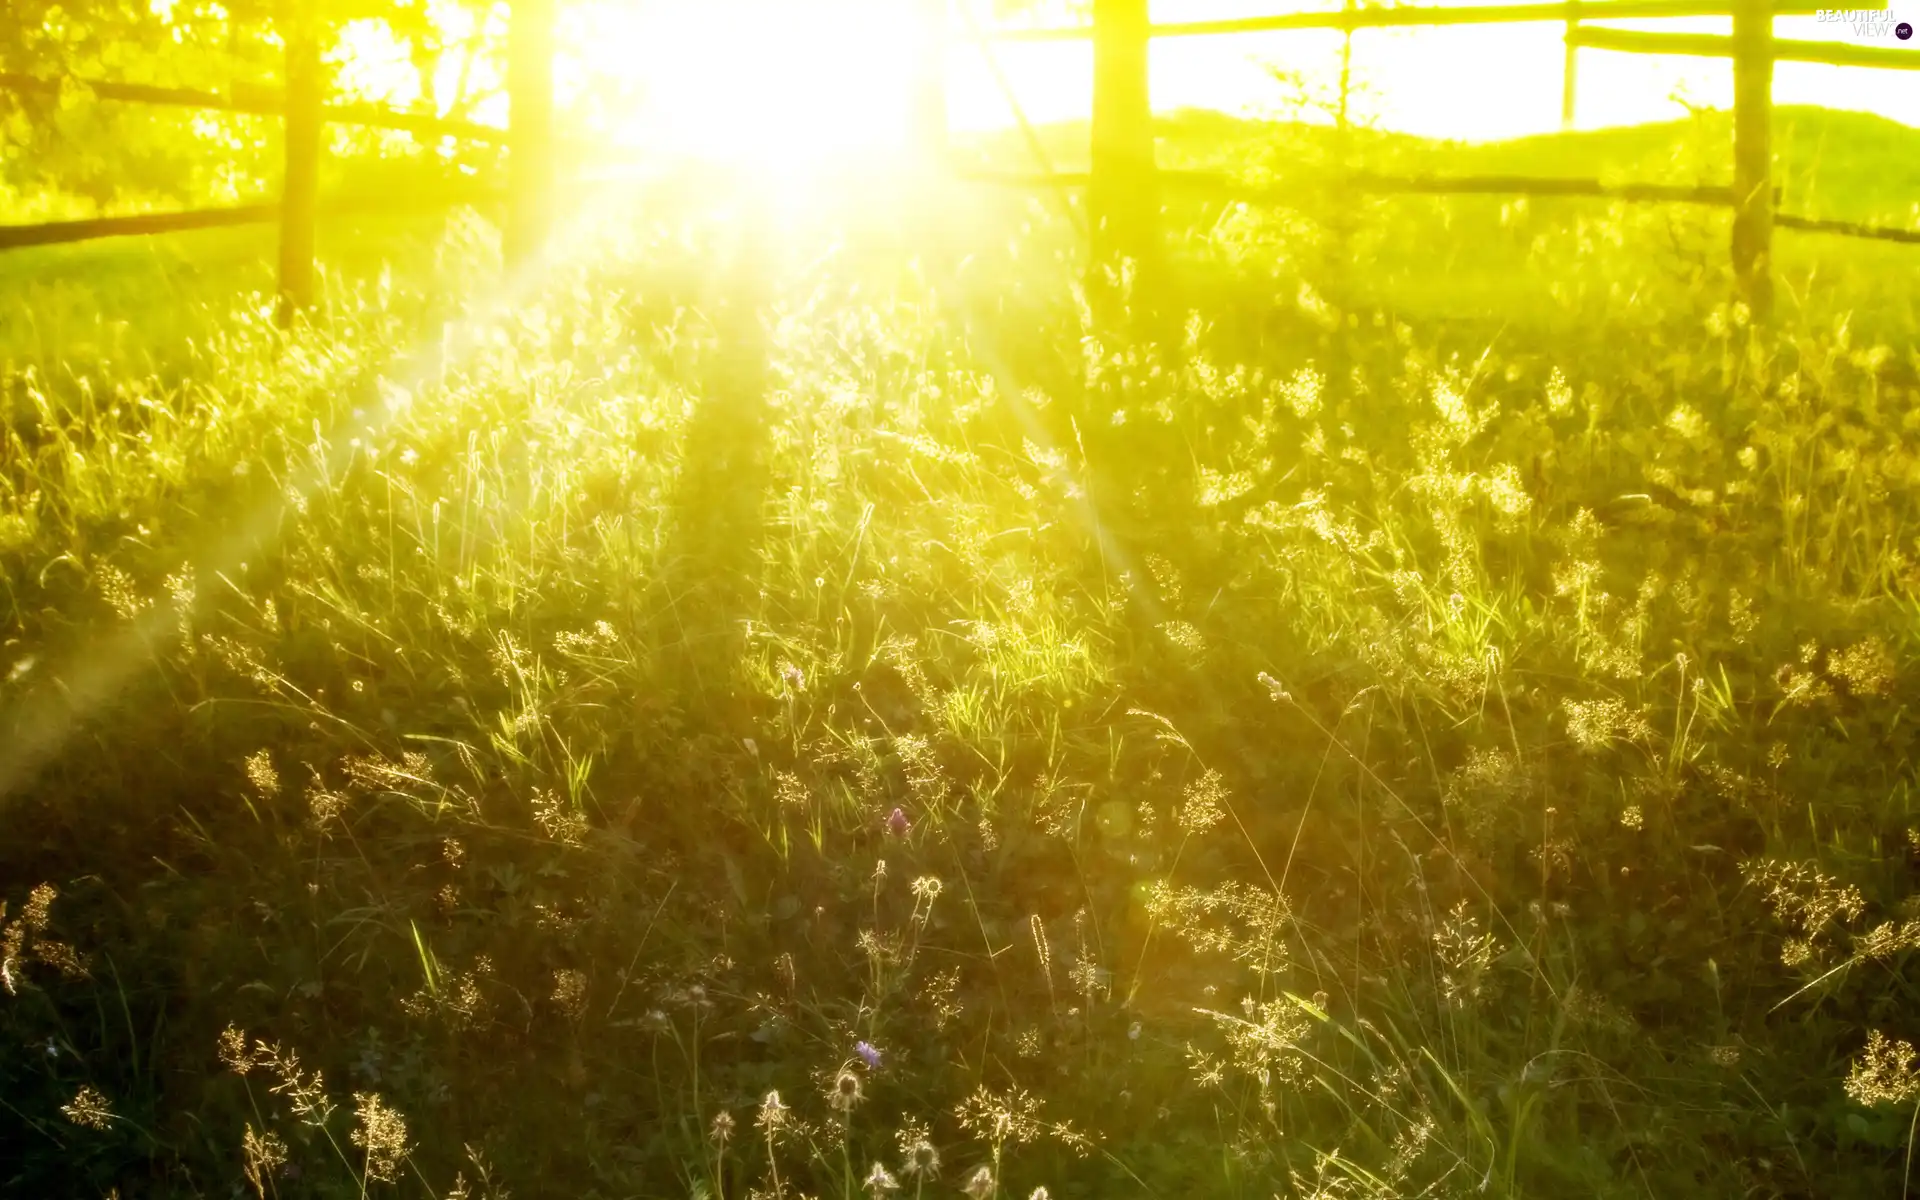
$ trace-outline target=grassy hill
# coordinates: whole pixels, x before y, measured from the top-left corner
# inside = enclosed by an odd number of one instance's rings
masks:
[[[1218,233],[1222,222],[1244,235],[1247,249],[1273,263],[1312,255],[1353,265],[1341,286],[1346,308],[1385,308],[1420,321],[1466,322],[1472,337],[1486,338],[1521,321],[1539,336],[1582,338],[1620,323],[1657,323],[1704,292],[1726,292],[1730,215],[1724,210],[1686,206],[1628,204],[1590,198],[1479,196],[1351,196],[1327,192],[1340,137],[1330,125],[1245,120],[1214,112],[1185,111],[1162,118],[1159,158],[1168,168],[1218,171],[1299,200],[1252,215],[1223,215],[1225,204],[1176,200],[1187,220]],[[1725,185],[1731,178],[1730,114],[1706,111],[1686,121],[1471,144],[1356,129],[1345,152],[1354,168],[1391,175],[1440,176],[1506,174],[1684,185]],[[1775,153],[1784,213],[1909,229],[1920,226],[1920,132],[1870,114],[1788,106],[1776,110]],[[1787,304],[1805,312],[1846,313],[1869,331],[1908,329],[1914,317],[1912,294],[1885,265],[1912,256],[1909,247],[1783,229],[1776,234],[1776,261]],[[1085,170],[1087,138],[1084,122],[1037,129],[1043,152],[1057,170]],[[1027,140],[1012,132],[980,139],[967,150],[1007,169],[1038,169]]]

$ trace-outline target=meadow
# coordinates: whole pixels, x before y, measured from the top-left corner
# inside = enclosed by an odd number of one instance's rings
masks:
[[[1920,360],[1913,249],[1780,232],[1781,314],[1765,328],[1729,300],[1724,212],[1575,200],[1340,198],[1310,185],[1335,154],[1328,130],[1183,115],[1168,121],[1162,159],[1302,188],[1297,209],[1169,197],[1170,271],[1117,309],[1086,296],[1077,205],[921,180],[831,190],[787,207],[724,186],[594,195],[547,275],[501,283],[496,232],[481,215],[329,224],[325,313],[289,332],[271,321],[268,231],[14,253],[0,260],[0,822],[0,1193],[23,1196],[496,1197],[1890,1197],[1909,1187],[1920,1107],[1914,641],[1920,633]],[[1910,224],[1920,133],[1865,117],[1784,109],[1778,145],[1791,210]],[[1603,156],[1624,176],[1696,182],[1723,160],[1725,127],[1700,122],[1475,148],[1370,136],[1342,149],[1388,169],[1549,170]],[[1064,166],[1085,130],[1042,130]]]

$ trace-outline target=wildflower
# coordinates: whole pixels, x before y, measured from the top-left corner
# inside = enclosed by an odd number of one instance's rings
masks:
[[[983,1200],[995,1191],[995,1179],[992,1171],[988,1166],[982,1165],[970,1176],[963,1189],[972,1200]]]
[[[851,1070],[843,1068],[835,1077],[826,1097],[831,1107],[842,1113],[848,1113],[864,1099],[862,1083],[858,1075]]]
[[[898,1189],[899,1185],[894,1176],[880,1162],[875,1161],[862,1185],[876,1196]]]
[[[114,1115],[107,1097],[91,1085],[82,1085],[69,1105],[62,1106],[60,1111],[74,1124],[94,1130],[103,1131],[109,1128]]]
[[[856,1043],[855,1052],[866,1064],[870,1070],[877,1070],[880,1065],[882,1056],[880,1051],[864,1040]]]
[[[730,1112],[723,1110],[714,1117],[709,1129],[709,1141],[717,1147],[723,1147],[730,1142],[735,1126],[735,1121]]]
[[[887,828],[889,833],[897,837],[904,837],[910,829],[910,823],[904,811],[899,807],[894,807],[887,821]]]

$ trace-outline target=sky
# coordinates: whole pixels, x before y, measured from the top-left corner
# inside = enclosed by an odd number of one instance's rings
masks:
[[[1499,26],[1360,30],[1354,35],[1353,66],[1359,88],[1355,111],[1385,129],[1433,137],[1488,141],[1560,129],[1564,55],[1562,23]],[[1239,114],[1268,114],[1281,108],[1285,93],[1272,77],[1272,67],[1307,73],[1325,87],[1336,82],[1342,37],[1334,31],[1291,31],[1260,34],[1164,39],[1152,48],[1155,108],[1208,107]],[[1686,115],[1686,106],[1726,108],[1732,104],[1732,68],[1725,60],[1640,55],[1581,49],[1577,64],[1576,128],[1592,128],[1667,120]],[[1784,63],[1776,65],[1774,102],[1869,110],[1920,128],[1920,73]],[[1086,115],[1091,84],[1091,50],[1081,45],[1002,45],[996,51],[1030,118],[1042,120]],[[977,53],[955,54],[955,124],[991,125],[1006,121],[1006,106]],[[1155,20],[1168,21],[1265,14],[1314,7],[1279,3],[1167,3],[1154,5]],[[1892,36],[1857,36],[1848,25],[1823,23],[1812,17],[1776,18],[1775,36],[1898,47]],[[1706,33],[1730,33],[1730,19],[1607,22],[1620,28]],[[1897,0],[1893,12],[1920,25],[1920,0],[1907,0],[1912,12],[1900,15]],[[1920,39],[1907,43],[1920,60]]]
[[[767,160],[816,158],[837,151],[897,144],[911,122],[907,101],[923,61],[917,53],[916,0],[570,0],[560,38],[567,55],[557,72],[563,100],[588,95],[602,131],[631,145]],[[1560,129],[1565,26],[1551,24],[1360,30],[1353,36],[1354,116],[1380,129],[1480,142]],[[1250,116],[1282,116],[1293,92],[1274,79],[1275,69],[1299,73],[1324,93],[1336,81],[1342,37],[1331,30],[1157,39],[1153,48],[1153,99],[1158,111],[1200,106]],[[1733,70],[1726,60],[1639,55],[1584,49],[1579,52],[1575,127],[1585,129],[1677,119],[1694,107],[1730,108]],[[1084,119],[1091,107],[1091,46],[1085,42],[997,43],[992,54],[1029,120]],[[1870,111],[1920,128],[1920,73],[1784,63],[1776,67],[1774,101]],[[961,131],[1004,127],[1014,115],[980,48],[956,37],[946,56],[950,124]],[[1321,0],[1154,0],[1153,18],[1164,23],[1335,7]],[[1808,17],[1777,18],[1776,36],[1920,50],[1920,38],[1903,44],[1892,37],[1890,20],[1874,31]],[[403,91],[411,75],[399,46],[382,49],[372,33],[352,50],[363,83],[392,82]],[[1729,18],[1612,22],[1617,28],[1729,33]],[[457,0],[430,0],[453,26],[475,19]],[[1920,0],[1892,0],[1891,16],[1920,24]],[[450,96],[461,64],[451,55],[439,91]],[[505,123],[503,97],[473,115]],[[403,104],[412,97],[371,86]]]

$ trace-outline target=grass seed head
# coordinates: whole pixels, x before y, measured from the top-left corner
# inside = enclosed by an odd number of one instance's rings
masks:
[[[276,1134],[270,1131],[260,1134],[249,1122],[245,1127],[242,1145],[244,1175],[260,1200],[265,1200],[274,1174],[289,1161],[289,1152],[286,1143]]]
[[[356,1092],[354,1096],[356,1108],[356,1127],[350,1134],[351,1142],[363,1150],[366,1175],[369,1179],[385,1182],[396,1182],[400,1163],[411,1153],[407,1141],[407,1127],[403,1116],[388,1105],[377,1093]]]
[[[1844,1087],[1847,1095],[1857,1103],[1870,1107],[1910,1105],[1920,1095],[1920,1071],[1915,1068],[1916,1052],[1911,1042],[1889,1039],[1882,1031],[1871,1031],[1862,1058],[1852,1062]]]
[[[60,1111],[75,1125],[98,1131],[110,1129],[114,1116],[110,1103],[103,1093],[90,1084],[81,1086],[68,1104],[61,1106]]]

